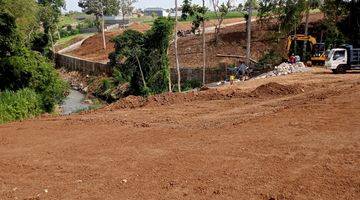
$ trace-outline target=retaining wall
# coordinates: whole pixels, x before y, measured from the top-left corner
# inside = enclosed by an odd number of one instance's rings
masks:
[[[112,71],[110,66],[105,63],[101,63],[92,61],[90,61],[67,55],[57,53],[55,56],[56,60],[56,67],[59,68],[64,68],[68,70],[69,71],[78,71],[84,74],[89,75],[97,76],[102,75],[111,75]]]
[[[111,75],[112,71],[111,67],[105,63],[101,63],[82,59],[74,57],[60,53],[56,53],[56,68],[64,68],[70,71],[78,71],[86,75],[91,75],[95,76],[104,75]],[[206,68],[206,83],[216,82],[225,79],[226,75],[226,66],[222,66],[217,68]],[[198,80],[202,83],[203,70],[200,66],[199,68],[180,68],[182,82],[189,80]],[[173,83],[177,82],[177,71],[175,68],[171,68],[171,79]]]
[[[217,68],[207,68],[205,71],[206,83],[210,83],[215,82],[226,79],[226,67],[219,67]],[[199,80],[201,83],[203,79],[203,68],[180,68],[181,79],[182,81],[183,82],[187,80]],[[174,67],[171,70],[171,79],[173,83],[177,82],[177,71]]]

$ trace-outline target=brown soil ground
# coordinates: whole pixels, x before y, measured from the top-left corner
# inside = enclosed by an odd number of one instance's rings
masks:
[[[69,46],[82,40],[85,39],[86,36],[82,35],[75,37],[70,40],[65,42],[61,44],[55,45],[55,51],[59,51]]]
[[[354,72],[342,75],[334,75],[325,70],[317,69],[311,72],[258,80],[253,80],[237,85],[193,93],[171,96],[167,94],[149,98],[148,103],[128,108],[120,109],[119,102],[101,110],[61,117],[45,117],[0,126],[0,199],[265,199],[360,199],[360,89],[359,72]],[[135,98],[129,101],[142,102]]]
[[[191,30],[192,25],[191,22],[179,22],[179,30]],[[239,22],[243,22],[244,20],[244,18],[233,18],[229,19],[224,19],[223,23],[224,25],[226,24],[230,24]],[[210,20],[204,25],[207,27],[213,27],[217,24],[217,20]]]
[[[246,26],[244,22],[243,24],[226,27],[221,30],[220,38],[221,42],[217,45],[214,44],[214,34],[207,34],[207,58],[208,66],[213,67],[217,67],[220,63],[233,64],[238,62],[238,59],[228,58],[219,58],[215,56],[218,54],[224,54],[245,55],[246,47]],[[106,33],[107,49],[105,52],[102,48],[102,38],[101,34],[96,35],[86,40],[80,49],[70,52],[71,55],[90,60],[96,61],[107,62],[108,60],[108,54],[114,51],[114,43],[110,42],[112,38],[123,32],[121,30]],[[252,58],[257,60],[272,48],[280,52],[285,52],[286,41],[282,40],[277,43],[271,38],[274,31],[271,26],[260,25],[258,22],[254,22],[252,29]],[[201,37],[194,35],[185,37],[179,39],[179,43],[180,65],[184,67],[198,67],[202,66],[202,41]],[[148,25],[136,23],[129,28],[145,32],[150,28]],[[319,13],[310,15],[309,21],[312,23],[319,21],[323,18],[323,14]],[[174,46],[172,45],[169,52],[171,64],[173,68],[175,65]],[[223,24],[230,24],[243,21],[242,17],[237,19],[226,19]],[[180,23],[180,29],[185,30],[191,29],[191,25],[188,21],[187,23]],[[208,27],[214,26],[216,20],[212,20],[207,23]]]
[[[114,51],[114,44],[111,40],[123,32],[123,29],[117,29],[117,30],[106,32],[105,36],[106,36],[107,49],[105,51],[103,48],[103,43],[102,34],[97,34],[91,37],[84,41],[80,49],[78,49],[74,51],[67,53],[70,55],[89,60],[95,61],[106,62],[108,61],[108,55],[112,52]],[[145,32],[146,30],[150,29],[150,26],[146,24],[133,23],[129,28],[130,29],[136,30],[141,32]]]
[[[87,39],[83,44],[81,48],[69,53],[71,55],[90,60],[94,61],[107,62],[109,53],[114,52],[114,43],[110,40],[123,32],[122,28],[112,31],[106,33],[106,39],[107,47],[106,52],[103,48],[102,34],[98,34]],[[128,28],[130,29],[137,30],[141,32],[145,32],[151,28],[149,25],[145,24],[138,23],[134,23]],[[191,30],[191,22],[179,22],[179,30]],[[223,24],[228,24],[240,22],[244,19],[241,18],[236,18],[234,19],[225,19]],[[207,27],[215,26],[216,20],[211,20],[207,23]]]
[[[221,63],[230,64],[237,64],[240,59],[232,58],[221,58],[217,57],[217,54],[239,55],[246,56],[246,23],[223,28],[220,34],[220,44],[215,45],[215,34],[207,34],[207,62],[209,67],[218,67]],[[276,43],[273,37],[276,30],[272,26],[275,22],[271,22],[266,25],[262,25],[258,22],[252,23],[252,31],[251,56],[253,59],[258,60],[271,49],[273,49],[278,52],[283,52],[286,57],[286,40],[283,39]],[[202,53],[202,38],[199,36],[189,36],[191,37],[179,38],[179,61],[181,66],[186,67],[201,67],[203,62]],[[310,15],[309,22],[312,23],[320,21],[323,17],[323,13],[318,13]],[[171,62],[171,66],[175,67],[175,58],[174,47],[172,46],[169,52]]]

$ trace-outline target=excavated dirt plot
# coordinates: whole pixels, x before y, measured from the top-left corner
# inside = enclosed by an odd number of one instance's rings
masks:
[[[209,67],[218,67],[221,63],[232,64],[238,62],[238,59],[228,58],[220,58],[215,56],[218,54],[222,54],[245,55],[246,45],[246,25],[242,18],[236,19],[226,19],[223,24],[230,24],[240,22],[244,22],[239,24],[222,28],[220,36],[221,42],[216,46],[214,43],[214,34],[207,34],[206,40],[207,42],[207,61]],[[101,34],[96,35],[86,40],[80,49],[78,49],[70,53],[71,55],[94,61],[108,62],[108,54],[114,51],[114,44],[110,39],[122,33],[122,30],[115,31],[106,33],[107,47],[106,51],[103,50],[102,38]],[[258,22],[254,22],[252,26],[252,58],[257,60],[263,56],[272,47],[279,52],[284,52],[286,42],[283,38],[278,44],[273,43],[271,38],[277,30],[271,30],[270,26],[260,25]],[[179,55],[180,65],[184,67],[197,67],[202,66],[202,41],[201,37],[193,35],[179,39]],[[135,23],[129,28],[143,32],[151,28],[145,24]],[[320,13],[311,14],[309,20],[310,24],[320,21],[324,15]],[[172,68],[175,66],[174,46],[172,45],[169,50],[169,55]],[[180,23],[179,28],[181,30],[186,30],[191,29],[191,23]],[[207,21],[207,26],[214,26],[215,20]],[[266,25],[273,24],[273,22],[271,22]]]
[[[152,97],[150,102],[161,102],[133,108],[123,108],[115,104],[101,110],[88,112],[62,117],[45,117],[0,126],[0,199],[220,199],[360,199],[360,81],[358,72],[341,75],[334,75],[324,70],[316,70],[312,72],[250,81],[238,85],[203,91],[186,95],[167,95]]]
[[[105,51],[103,48],[103,41],[102,34],[97,34],[91,37],[84,41],[80,48],[68,53],[70,55],[89,60],[94,61],[107,62],[108,60],[108,55],[112,52],[114,51],[114,44],[112,41],[112,39],[122,33],[124,31],[121,29],[117,29],[117,30],[106,32],[105,36],[106,40],[107,48]],[[149,29],[150,29],[150,26],[146,24],[134,23],[129,26],[129,29],[138,30],[136,31],[144,32]]]

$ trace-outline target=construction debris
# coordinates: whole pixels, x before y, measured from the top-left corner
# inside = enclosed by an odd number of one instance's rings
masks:
[[[284,75],[295,73],[305,72],[310,71],[310,68],[307,68],[302,62],[298,62],[294,64],[286,63],[285,62],[275,67],[272,71],[265,73],[253,78],[254,79],[260,79],[272,77]]]

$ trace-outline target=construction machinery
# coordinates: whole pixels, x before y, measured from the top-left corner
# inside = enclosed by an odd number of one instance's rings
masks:
[[[302,52],[302,61],[306,62],[311,61],[311,64],[322,65],[326,64],[325,63],[326,58],[325,49],[325,44],[323,43],[317,43],[316,38],[309,35],[298,34],[290,36],[289,36],[287,41],[287,45],[286,47],[289,55],[294,54]],[[306,42],[306,47],[304,50],[304,42]]]

